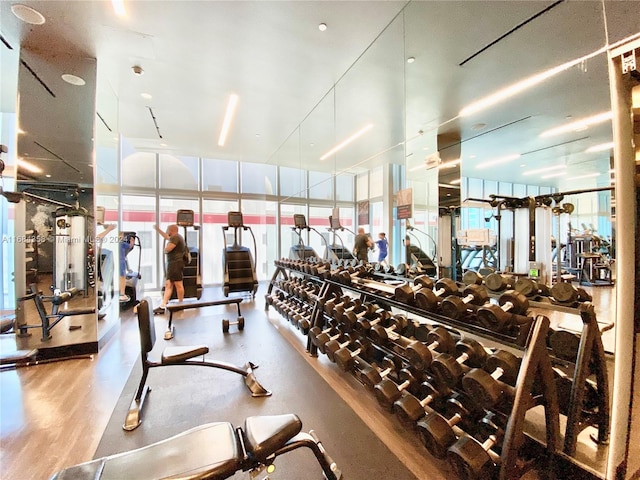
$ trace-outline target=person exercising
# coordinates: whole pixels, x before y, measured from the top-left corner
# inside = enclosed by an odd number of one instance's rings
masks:
[[[184,297],[183,273],[184,265],[184,252],[186,248],[185,240],[179,233],[178,225],[172,224],[168,226],[166,232],[162,231],[156,223],[155,229],[167,242],[164,249],[166,256],[166,269],[165,290],[162,302],[158,309],[164,310],[172,295],[174,288],[176,292],[177,300],[182,303]]]
[[[355,238],[354,247],[354,251],[357,260],[364,263],[368,263],[368,250],[373,247],[373,243],[370,237],[365,232],[363,227],[358,227],[358,233]]]
[[[384,232],[380,232],[378,235],[378,240],[375,242],[378,248],[378,262],[386,266],[386,259],[388,255],[388,241]]]

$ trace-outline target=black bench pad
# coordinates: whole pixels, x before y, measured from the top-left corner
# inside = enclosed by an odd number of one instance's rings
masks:
[[[260,461],[264,459],[282,447],[292,438],[300,432],[303,424],[296,414],[283,414],[285,415],[261,416],[256,416],[248,417],[245,421],[244,431],[247,451]]]
[[[240,468],[242,460],[232,424],[226,422],[204,424],[167,439],[142,448],[110,456],[68,468],[54,475],[50,480],[121,480],[126,479],[145,480],[174,478],[193,480],[215,478],[227,478]]]

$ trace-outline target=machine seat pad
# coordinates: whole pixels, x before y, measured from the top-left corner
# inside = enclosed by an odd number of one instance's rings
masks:
[[[184,346],[168,347],[163,350],[161,360],[161,364],[168,364],[179,363],[200,356],[207,354],[209,350],[208,346],[204,345],[199,345],[197,346]]]
[[[54,475],[50,480],[115,480],[132,479],[141,480],[172,479],[188,480],[228,478],[241,467],[242,457],[233,427],[228,421],[201,425],[159,442],[138,449],[109,456],[65,469]]]
[[[248,453],[259,460],[263,460],[286,444],[292,438],[300,432],[302,427],[302,423],[298,416],[294,414],[282,414],[284,415],[262,416],[253,416],[246,418],[244,429],[246,448]]]

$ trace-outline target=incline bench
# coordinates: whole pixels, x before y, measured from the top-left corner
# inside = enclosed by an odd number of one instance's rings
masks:
[[[301,447],[311,448],[327,480],[339,480],[343,477],[335,463],[328,455],[314,432],[301,433],[302,423],[296,414],[247,417],[243,427],[234,428],[230,422],[209,423],[191,429],[159,442],[134,450],[105,457],[67,468],[53,475],[50,480],[121,480],[126,479],[145,480],[160,479],[219,480],[229,478],[239,471],[249,471],[252,479],[265,469],[268,474],[275,470],[274,460],[278,456]],[[299,478],[310,478],[307,474]]]
[[[214,306],[236,304],[238,315],[237,321],[232,324],[238,324],[238,329],[243,331],[244,325],[244,318],[241,313],[240,304],[242,302],[242,298],[238,297],[230,298],[206,301],[202,301],[198,299],[194,300],[187,300],[177,303],[168,303],[166,309],[169,313],[169,319],[167,329],[164,335],[164,340],[169,340],[173,338],[174,328],[172,323],[173,313],[184,310],[196,308],[202,308],[210,306]],[[222,324],[224,333],[228,332],[230,323],[228,319],[223,319]]]

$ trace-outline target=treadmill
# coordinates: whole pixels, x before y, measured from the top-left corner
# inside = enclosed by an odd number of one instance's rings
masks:
[[[356,261],[355,257],[350,249],[345,248],[343,240],[336,232],[347,230],[355,236],[355,234],[341,225],[339,218],[335,218],[330,215],[329,220],[330,226],[329,231],[333,233],[333,240],[331,245],[327,244],[325,250],[324,259],[332,262],[345,261]],[[340,240],[340,244],[336,244],[336,238]]]

